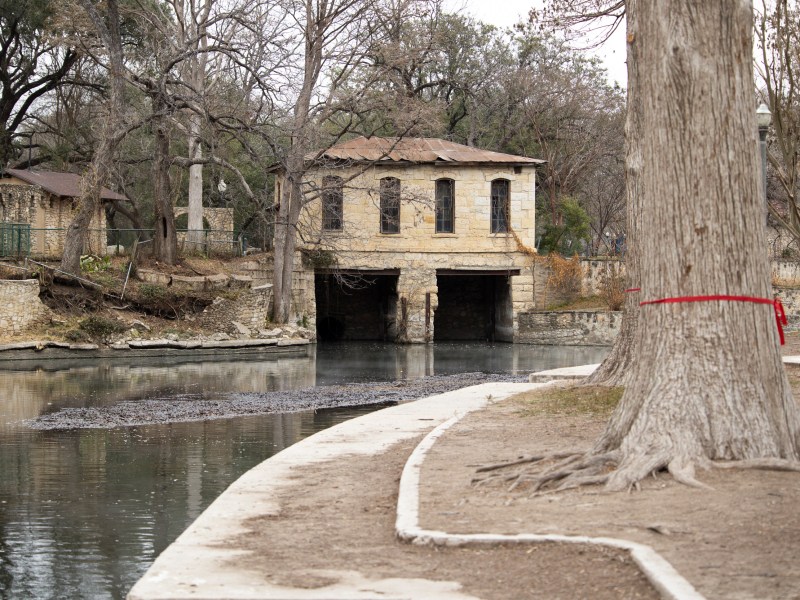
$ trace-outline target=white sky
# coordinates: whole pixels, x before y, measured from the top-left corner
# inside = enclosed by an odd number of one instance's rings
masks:
[[[482,21],[500,27],[509,27],[523,19],[527,19],[528,11],[534,6],[541,7],[543,0],[449,0],[447,4],[448,9],[454,11],[463,7],[464,11]],[[620,27],[615,33],[603,46],[590,52],[600,57],[609,75],[609,80],[612,84],[616,82],[622,86],[626,84],[625,46],[624,27]]]

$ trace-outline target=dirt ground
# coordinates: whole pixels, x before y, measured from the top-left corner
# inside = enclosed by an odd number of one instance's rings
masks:
[[[582,415],[522,416],[519,403],[509,400],[468,416],[438,442],[423,467],[421,527],[457,533],[497,532],[502,533],[556,533],[623,538],[652,546],[707,598],[733,599],[800,598],[800,512],[797,508],[800,474],[759,471],[707,471],[697,475],[714,490],[700,490],[677,484],[668,475],[645,481],[640,492],[609,494],[595,488],[532,497],[524,488],[510,492],[506,483],[472,486],[476,465],[509,460],[519,455],[569,449],[587,449],[603,428],[605,418]]]
[[[609,495],[596,488],[532,497],[524,488],[510,492],[507,484],[472,485],[476,466],[543,451],[587,448],[603,428],[607,414],[526,414],[519,399],[509,399],[467,416],[439,440],[425,462],[422,472],[420,526],[455,533],[556,533],[618,537],[651,545],[708,599],[800,599],[800,514],[795,503],[800,489],[800,474],[759,471],[711,471],[698,474],[713,490],[699,490],[676,484],[667,476],[645,481],[640,492]],[[296,485],[284,494],[279,513],[254,521],[251,533],[233,541],[235,547],[254,551],[244,563],[276,584],[316,588],[357,575],[372,580],[391,578],[434,580],[476,598],[655,598],[659,596],[624,552],[561,544],[450,548],[415,547],[397,541],[393,534],[398,483],[402,467],[414,444],[406,443],[378,456],[297,468]]]
[[[441,582],[441,587],[457,582],[467,597],[509,600],[524,598],[561,599],[586,598],[599,599],[655,599],[659,597],[625,552],[556,544],[532,547],[518,546],[444,548],[415,546],[400,542],[393,536],[399,475],[416,442],[395,445],[386,453],[373,457],[355,457],[346,461],[298,468],[296,472],[297,484],[279,500],[280,514],[253,520],[251,533],[232,541],[232,548],[253,551],[249,556],[238,560],[239,565],[262,573],[271,583],[302,588],[323,587],[351,577],[354,571],[368,579],[400,578],[405,580],[426,579]]]

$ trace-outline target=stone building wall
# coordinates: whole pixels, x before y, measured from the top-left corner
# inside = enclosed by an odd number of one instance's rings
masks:
[[[14,336],[23,334],[30,327],[49,322],[51,314],[50,310],[39,300],[39,280],[31,279],[29,280],[0,280],[0,335]]]
[[[342,231],[323,232],[321,226],[321,200],[309,203],[301,217],[301,229],[309,247],[329,250],[336,255],[336,268],[343,270],[398,270],[396,314],[398,337],[401,341],[424,342],[434,340],[434,317],[438,307],[437,270],[450,270],[501,273],[520,271],[510,277],[510,296],[511,315],[502,320],[502,335],[510,339],[516,330],[516,313],[533,308],[534,294],[532,258],[524,249],[535,245],[535,170],[531,167],[512,167],[497,165],[453,165],[444,166],[437,165],[379,165],[360,174],[353,168],[318,169],[307,182],[309,189],[320,189],[324,177],[330,175],[344,178]],[[401,184],[400,232],[396,234],[380,233],[380,180],[386,177],[396,177]],[[452,179],[454,183],[454,233],[435,233],[435,186],[438,179]],[[491,182],[497,179],[509,180],[511,233],[491,233]],[[314,316],[313,291],[313,270],[306,268],[304,277],[309,277],[305,287],[295,292],[295,306],[305,308],[305,314]]]
[[[437,270],[457,270],[469,273],[519,271],[519,275],[510,275],[512,322],[508,337],[513,338],[517,331],[516,314],[534,309],[532,257],[520,252],[496,253],[468,252],[456,253],[410,252],[343,252],[337,254],[337,268],[345,270],[399,270],[397,289],[398,298],[396,319],[399,341],[424,342],[433,340],[435,313],[439,305],[437,277]],[[309,301],[310,297],[307,293],[304,297],[309,314],[315,314],[315,308]]]
[[[59,258],[62,254],[65,232],[77,212],[77,199],[56,197],[35,186],[22,183],[1,183],[0,188],[0,223],[26,224],[30,226],[30,254],[35,257]],[[101,255],[106,254],[106,224],[105,211],[101,203],[90,223],[90,233],[85,252]]]
[[[303,238],[334,250],[370,252],[398,252],[407,251],[441,253],[484,252],[516,252],[519,248],[512,233],[490,233],[491,200],[491,182],[496,179],[509,180],[511,226],[520,242],[529,247],[535,247],[535,169],[531,167],[519,168],[490,165],[456,165],[450,166],[428,165],[376,166],[347,181],[359,171],[354,168],[317,169],[306,182],[309,189],[320,189],[324,176],[337,176],[346,181],[343,190],[343,224],[341,232],[321,232],[321,200],[308,203],[301,219]],[[400,233],[380,233],[380,180],[386,177],[395,177],[401,181]],[[435,186],[438,179],[452,179],[454,183],[454,233],[435,233]]]
[[[519,330],[517,338],[517,342],[545,345],[611,345],[618,334],[622,323],[622,311],[564,311],[562,312],[532,312],[524,313],[519,316]]]

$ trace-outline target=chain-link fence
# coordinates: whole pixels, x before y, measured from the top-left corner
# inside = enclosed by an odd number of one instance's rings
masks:
[[[0,257],[32,257],[53,258],[60,257],[64,249],[65,228],[34,228],[27,224],[0,223]],[[192,254],[213,257],[240,256],[246,247],[246,241],[230,231],[208,229],[200,230],[177,230],[178,252],[185,255]],[[129,254],[136,241],[140,243],[153,239],[154,229],[109,229],[90,229],[84,252],[98,255],[117,254]]]

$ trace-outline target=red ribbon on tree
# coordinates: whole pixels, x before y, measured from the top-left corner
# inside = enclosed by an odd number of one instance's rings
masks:
[[[666,298],[657,300],[652,300],[640,302],[640,306],[652,304],[663,304],[693,302],[720,301],[747,302],[761,304],[768,304],[773,306],[781,345],[785,345],[785,339],[783,326],[788,324],[784,308],[780,300],[776,298],[772,299],[745,296],[723,295],[711,295],[707,296],[695,296]]]

